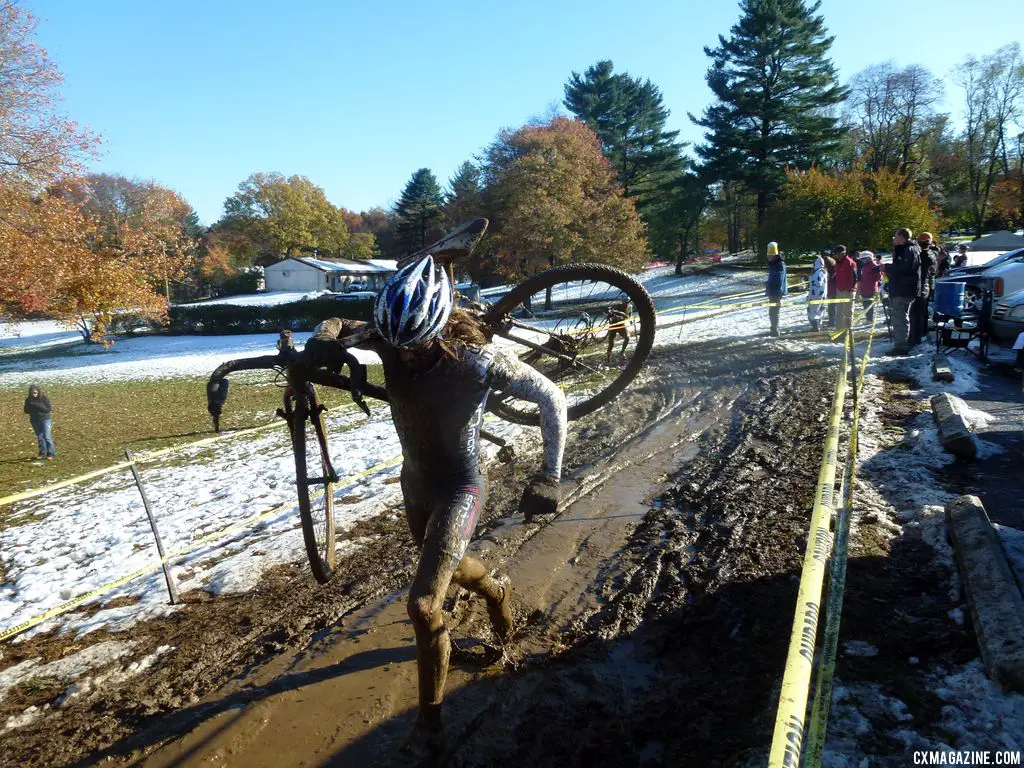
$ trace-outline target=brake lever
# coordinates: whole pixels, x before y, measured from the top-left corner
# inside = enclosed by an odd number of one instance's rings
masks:
[[[367,368],[355,356],[346,350],[341,350],[343,364],[348,366],[349,370],[349,374],[350,392],[353,402],[360,407],[367,417],[371,416],[370,411],[363,398],[363,388],[367,381]]]

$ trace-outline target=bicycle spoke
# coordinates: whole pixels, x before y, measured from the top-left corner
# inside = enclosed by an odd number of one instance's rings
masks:
[[[636,374],[653,341],[654,315],[649,296],[632,278],[614,269],[593,265],[572,265],[554,269],[530,279],[497,302],[488,314],[494,323],[495,334],[511,342],[522,360],[558,384],[565,394],[573,416],[590,411],[622,389]],[[537,408],[512,398],[495,398],[503,417],[533,424],[537,418]],[[642,311],[642,328],[636,328]]]

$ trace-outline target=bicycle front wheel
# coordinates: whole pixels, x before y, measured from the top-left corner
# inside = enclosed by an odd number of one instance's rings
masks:
[[[594,264],[574,264],[552,268],[527,279],[490,307],[483,319],[501,338],[513,345],[520,357],[558,385],[567,396],[569,420],[580,418],[607,404],[623,391],[640,371],[653,346],[656,321],[653,302],[644,287],[628,274],[612,267]],[[494,392],[488,402],[488,408],[497,415],[514,423],[536,425],[540,421],[536,405]],[[579,323],[582,312],[596,320],[581,335]]]
[[[327,454],[326,431],[323,413],[312,384],[297,387],[291,419],[292,442],[296,468],[296,485],[304,543],[314,577],[322,585],[332,578],[336,564],[336,551],[334,509],[334,488],[335,480]]]

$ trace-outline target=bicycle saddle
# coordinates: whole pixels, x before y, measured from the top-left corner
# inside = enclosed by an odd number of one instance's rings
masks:
[[[399,269],[411,262],[427,255],[433,256],[435,263],[441,266],[446,266],[456,260],[469,255],[481,239],[489,224],[488,219],[480,217],[462,224],[435,242],[413,253],[398,260],[397,265]]]

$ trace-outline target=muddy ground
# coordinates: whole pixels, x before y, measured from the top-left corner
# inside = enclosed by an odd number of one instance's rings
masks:
[[[557,520],[526,526],[515,513],[519,492],[537,457],[527,456],[491,471],[488,507],[471,550],[512,579],[520,629],[501,661],[493,651],[483,606],[454,587],[449,596],[453,637],[461,650],[453,661],[445,704],[449,744],[444,763],[462,766],[748,765],[764,762],[793,613],[799,569],[837,362],[789,353],[772,344],[745,341],[654,351],[645,378],[603,411],[571,425],[566,461],[574,501]],[[397,751],[415,707],[415,663],[403,596],[417,556],[398,509],[389,509],[349,534],[373,539],[344,563],[334,584],[320,588],[301,566],[278,568],[250,595],[217,599],[192,591],[187,610],[134,628],[135,656],[165,644],[175,647],[152,670],[95,694],[81,696],[1,739],[0,764],[53,766],[105,764],[186,765],[411,765]],[[855,620],[870,620],[900,582],[915,595],[928,575],[865,550],[851,566],[849,601]],[[65,638],[47,637],[4,648],[3,667],[28,657],[58,658],[76,647]],[[0,721],[30,705],[50,705],[61,691],[36,680],[0,702]],[[938,647],[957,657],[967,652],[970,630]],[[922,626],[900,640],[935,645],[933,628]]]

